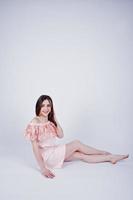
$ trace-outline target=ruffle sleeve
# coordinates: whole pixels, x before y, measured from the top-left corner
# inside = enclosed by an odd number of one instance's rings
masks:
[[[40,124],[36,123],[38,124],[33,123],[29,123],[26,128],[25,131],[24,135],[26,138],[27,139],[32,141],[37,140],[37,141],[41,141],[41,140],[45,135],[45,137],[50,135],[54,136],[58,136],[56,134],[56,128],[54,124],[52,122],[48,121],[48,123],[44,124],[38,123]]]
[[[33,124],[28,124],[28,125],[25,130],[24,137],[25,135],[26,139],[31,140],[31,141],[38,140],[39,131],[39,127]]]

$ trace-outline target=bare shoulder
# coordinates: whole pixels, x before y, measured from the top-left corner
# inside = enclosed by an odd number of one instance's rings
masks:
[[[34,117],[31,121],[31,123],[36,123],[34,124],[39,123],[40,123],[40,121],[38,117]]]

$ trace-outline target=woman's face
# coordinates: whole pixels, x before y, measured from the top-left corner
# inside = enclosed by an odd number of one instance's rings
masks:
[[[47,117],[48,115],[51,111],[51,104],[50,103],[47,99],[43,101],[42,105],[39,116],[42,116]]]

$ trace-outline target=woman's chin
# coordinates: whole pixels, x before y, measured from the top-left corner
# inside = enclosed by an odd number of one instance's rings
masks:
[[[48,117],[48,114],[50,113],[42,113],[43,118],[44,117]]]

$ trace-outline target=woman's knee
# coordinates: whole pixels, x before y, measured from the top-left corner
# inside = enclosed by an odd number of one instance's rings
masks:
[[[78,146],[82,143],[80,141],[76,139],[76,140],[73,141],[73,144],[76,146]]]
[[[67,153],[66,154],[72,153],[76,151],[80,150],[80,141],[78,140],[73,140],[73,141],[67,144],[66,145],[66,152],[69,152]]]

